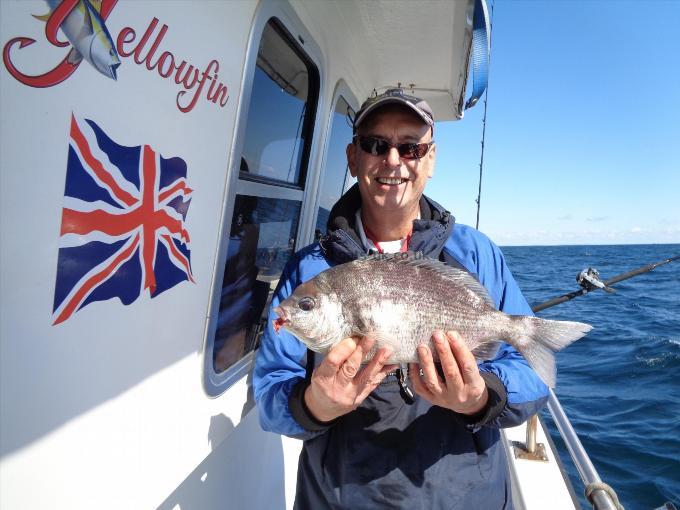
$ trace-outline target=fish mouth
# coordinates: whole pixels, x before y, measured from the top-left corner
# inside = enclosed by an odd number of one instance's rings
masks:
[[[109,77],[110,77],[115,81],[117,81],[117,68],[122,64],[118,63],[115,63],[117,64],[112,64],[108,66],[109,68]]]
[[[397,186],[409,181],[409,178],[393,177],[376,177],[375,180],[378,184],[382,185],[391,186]]]
[[[276,333],[279,333],[280,329],[291,323],[285,312],[279,305],[272,310],[280,317],[273,320],[273,327]]]

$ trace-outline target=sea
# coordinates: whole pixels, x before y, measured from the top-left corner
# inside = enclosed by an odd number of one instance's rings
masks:
[[[615,293],[596,291],[540,312],[539,317],[586,322],[594,328],[588,335],[557,354],[558,372],[556,394],[602,480],[613,487],[626,510],[650,510],[672,501],[680,510],[680,259],[614,285]],[[598,270],[603,280],[680,254],[680,244],[665,245],[563,246],[502,247],[507,262],[531,306],[578,289],[575,276],[583,269],[592,267]],[[548,411],[544,410],[541,416],[546,423],[583,508],[592,508],[582,496],[584,487]]]

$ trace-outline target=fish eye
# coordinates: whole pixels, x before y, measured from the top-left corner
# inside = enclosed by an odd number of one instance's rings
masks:
[[[315,306],[315,300],[311,297],[304,297],[299,300],[298,305],[299,308],[304,311],[311,311]]]

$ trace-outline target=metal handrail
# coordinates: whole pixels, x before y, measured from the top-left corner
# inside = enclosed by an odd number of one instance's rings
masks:
[[[555,423],[575,465],[581,479],[586,486],[595,483],[600,483],[602,482],[596,470],[582,444],[565,413],[554,392],[550,388],[549,392],[548,407]],[[597,489],[592,493],[591,500],[596,510],[617,510],[617,506],[608,493],[601,489]]]

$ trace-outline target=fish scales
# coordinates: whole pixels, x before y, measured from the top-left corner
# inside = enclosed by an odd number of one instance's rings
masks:
[[[331,286],[338,288],[338,294],[349,296],[343,303],[343,311],[349,322],[358,327],[350,333],[355,335],[376,334],[380,336],[378,345],[389,345],[395,353],[391,362],[417,362],[416,347],[422,343],[431,345],[432,331],[436,329],[454,329],[463,334],[471,351],[486,339],[497,338],[503,333],[503,320],[484,321],[485,314],[495,315],[495,311],[470,289],[452,284],[433,271],[420,267],[396,263],[381,263],[368,259],[351,274],[355,279],[343,278],[344,271],[329,275]],[[394,310],[392,317],[386,318],[385,311]],[[478,328],[486,322],[490,322],[484,330]]]
[[[554,386],[555,370],[553,353],[586,334],[592,328],[583,322],[551,321],[528,316],[512,316],[496,310],[486,290],[475,278],[464,271],[407,251],[407,253],[374,255],[333,267],[301,285],[274,310],[279,317],[273,322],[276,330],[283,326],[314,351],[324,353],[345,337],[368,335],[376,339],[376,347],[365,357],[367,362],[380,347],[388,347],[393,351],[388,363],[418,362],[417,347],[421,344],[428,345],[437,359],[431,337],[434,330],[456,330],[462,335],[468,347],[480,359],[492,357],[499,341],[506,341],[521,352],[547,384]]]

